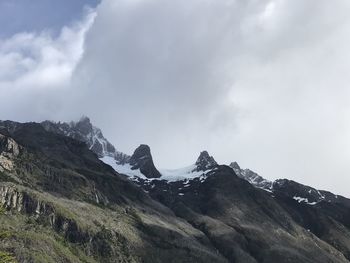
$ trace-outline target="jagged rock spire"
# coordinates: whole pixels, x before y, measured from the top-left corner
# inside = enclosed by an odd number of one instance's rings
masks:
[[[49,121],[45,121],[40,124],[48,131],[64,135],[86,143],[89,149],[95,153],[101,158],[105,156],[116,156],[116,159],[119,163],[119,157],[123,157],[124,159],[128,156],[117,151],[114,147],[103,135],[101,130],[93,125],[90,120],[88,116],[83,116],[77,122],[63,123],[57,123]]]
[[[148,178],[157,178],[161,177],[161,175],[154,165],[153,160],[151,153],[150,147],[147,145],[142,144],[136,149],[134,153],[131,157],[129,161],[130,165],[132,166],[132,170],[140,169],[140,172]]]
[[[236,162],[231,162],[231,164],[229,166],[235,170],[241,170],[241,169],[238,163]]]
[[[207,151],[202,151],[199,156],[195,164],[198,167],[194,170],[199,171],[205,171],[213,168],[217,166],[218,165],[214,158],[212,156],[211,157]]]

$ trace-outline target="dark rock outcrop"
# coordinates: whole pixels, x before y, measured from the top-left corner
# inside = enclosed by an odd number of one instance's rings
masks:
[[[156,168],[153,162],[153,159],[151,153],[150,147],[147,145],[140,145],[134,152],[129,161],[130,164],[133,170],[140,169],[140,172],[148,178],[157,178],[162,177],[160,173]]]

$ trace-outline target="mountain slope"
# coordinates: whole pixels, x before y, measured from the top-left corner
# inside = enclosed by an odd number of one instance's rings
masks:
[[[140,184],[154,199],[158,200],[173,210],[177,216],[184,218],[192,225],[205,233],[218,250],[231,262],[348,262],[342,254],[345,250],[338,250],[323,236],[317,237],[316,232],[311,231],[296,218],[296,213],[291,213],[290,208],[285,205],[284,201],[265,191],[257,189],[244,180],[238,178],[229,166],[218,166],[202,177],[171,182],[164,180],[154,180],[150,183],[139,180]],[[321,207],[317,212],[312,206],[302,207],[310,214],[321,214],[326,219],[327,215]],[[321,228],[334,230],[336,229],[328,226],[328,220],[320,224],[316,217],[310,223],[320,226]],[[292,199],[292,204],[297,207],[303,205]],[[296,211],[301,216],[306,214],[302,211]],[[338,221],[338,226],[347,227]],[[342,236],[346,241],[350,238]]]
[[[77,123],[66,124],[0,122],[0,216],[0,257],[13,257],[20,262],[240,262],[244,263],[271,262],[350,262],[350,200],[325,191],[321,191],[287,180],[278,180],[268,185],[254,184],[265,180],[248,180],[259,176],[237,168],[218,164],[208,152],[203,151],[193,165],[175,170],[158,170],[154,165],[150,148],[143,144],[131,155],[126,157],[123,162],[117,160],[115,147],[106,147],[108,141],[101,135],[98,140],[90,140],[92,132],[97,131],[86,117]],[[99,147],[91,147],[97,142],[105,146]],[[64,133],[59,128],[66,125]]]
[[[38,124],[0,123],[7,132],[1,133],[2,139],[1,156],[7,156],[5,161],[1,161],[2,166],[7,166],[1,173],[0,192],[0,202],[3,208],[0,218],[1,234],[0,250],[15,256],[19,262],[163,262],[176,257],[180,260],[190,260],[194,262],[226,262],[225,258],[217,253],[205,235],[174,215],[172,211],[152,199],[128,180],[100,161],[96,155],[87,148],[85,144],[67,137],[48,132]],[[6,147],[13,144],[20,150],[14,154],[13,147]]]

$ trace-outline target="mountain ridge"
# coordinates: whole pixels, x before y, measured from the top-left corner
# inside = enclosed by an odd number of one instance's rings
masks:
[[[117,163],[122,166],[130,163],[130,159],[133,156],[115,150],[115,148],[103,135],[101,130],[93,125],[89,117],[83,115],[78,122],[62,123],[58,123],[47,121],[41,123],[45,129],[51,132],[60,133],[61,127],[63,126],[76,127],[74,126],[82,127],[86,126],[91,128],[84,134],[92,134],[93,127],[97,132],[98,136],[101,136],[100,140],[107,145],[111,145],[108,148],[113,150],[104,152],[99,150],[101,146],[94,146],[94,143],[101,143],[97,139],[93,143],[87,138],[77,136],[74,127],[71,132],[69,129],[65,131],[64,135],[70,137],[80,140],[87,143],[88,147],[102,159],[107,156],[113,157]],[[279,181],[286,180],[285,182],[292,180],[282,179],[278,179],[274,181],[267,180],[255,172],[249,169],[242,169],[237,162],[231,162],[229,165],[239,177],[247,181],[254,186],[267,191],[271,191],[274,186],[277,186]],[[218,165],[214,158],[204,149],[199,155],[194,165],[193,169],[198,172],[209,170]],[[154,178],[162,178],[161,172],[154,166],[150,148],[148,145],[141,145],[139,147],[146,147],[149,154],[149,158],[152,159],[150,165],[155,174]],[[131,165],[129,173],[131,174],[135,171],[134,176],[140,176],[145,175],[137,168],[141,165],[135,163]],[[163,170],[164,171],[187,170],[184,168],[179,168],[181,169]],[[58,125],[58,128],[53,128],[52,126]],[[330,192],[323,190],[316,190],[316,191]],[[308,194],[301,198],[307,198]],[[107,164],[111,165],[110,159]],[[332,198],[334,199],[335,194],[332,194]],[[300,187],[304,185],[298,183]],[[125,172],[125,169],[119,170]],[[151,175],[147,175],[148,179]]]

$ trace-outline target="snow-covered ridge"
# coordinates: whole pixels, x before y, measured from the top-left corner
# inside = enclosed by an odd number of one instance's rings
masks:
[[[285,179],[279,179],[272,182],[272,181],[267,180],[256,173],[248,169],[241,169],[237,162],[233,162],[229,165],[235,172],[237,176],[247,181],[254,186],[258,188],[266,191],[271,193],[278,192],[291,198],[301,204],[301,203],[309,205],[315,205],[327,199],[324,194],[320,191],[316,189]],[[332,202],[329,199],[328,202]],[[334,198],[337,199],[336,195]]]
[[[118,164],[113,157],[107,156],[99,159],[109,165],[116,171],[121,174],[127,175],[130,179],[134,180],[139,178],[145,180],[149,181],[156,180],[164,180],[169,182],[182,181],[186,181],[205,176],[209,172],[213,169],[208,169],[204,171],[196,171],[197,165],[191,165],[183,168],[177,169],[166,169],[160,170],[161,176],[160,178],[148,178],[143,175],[139,169],[134,169],[129,163],[123,164]]]
[[[209,167],[209,168],[203,171],[198,171],[196,170],[197,166],[196,165],[193,165],[178,169],[168,170],[165,169],[160,171],[162,175],[161,179],[162,179],[166,180],[170,182],[175,181],[179,181],[188,180],[200,177],[207,174],[209,172],[213,170],[214,169]]]
[[[203,176],[204,176],[210,171],[217,167],[217,164],[213,157],[209,155],[207,151],[201,152],[195,164],[183,168],[177,169],[164,169],[159,171],[154,165],[153,160],[151,153],[150,147],[147,145],[140,145],[134,152],[130,159],[125,163],[118,163],[112,156],[106,155],[99,159],[113,167],[118,173],[126,175],[133,180],[141,179],[145,181],[160,180],[164,180],[168,182],[173,182],[178,181],[189,180]]]

